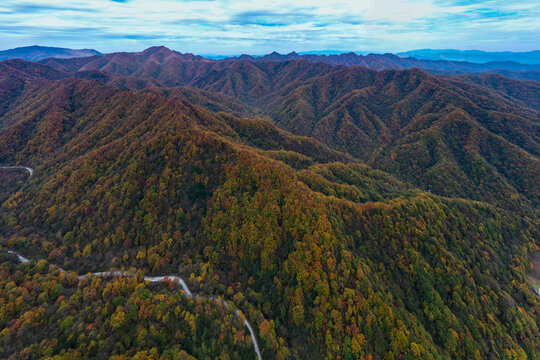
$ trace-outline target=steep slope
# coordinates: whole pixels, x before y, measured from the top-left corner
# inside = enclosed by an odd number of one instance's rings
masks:
[[[188,54],[182,54],[163,47],[154,47],[139,53],[115,53],[93,58],[61,60],[51,59],[43,62],[49,66],[62,71],[77,72],[76,76],[84,77],[95,76],[102,82],[108,85],[117,87],[121,79],[137,79],[147,81],[154,81],[154,85],[167,87],[190,86],[238,97],[243,100],[252,101],[279,89],[293,81],[311,78],[333,71],[337,68],[326,64],[310,64],[306,62],[271,62],[235,61],[229,60],[215,61]]]
[[[485,88],[493,90],[498,95],[502,95],[508,99],[515,102],[518,101],[522,108],[526,108],[528,107],[540,111],[540,97],[537,95],[540,94],[540,83],[529,81],[519,81],[513,80],[507,77],[495,74],[483,74],[475,76],[467,75],[462,75],[446,78],[452,80],[454,79],[460,82],[471,82]],[[458,84],[459,86],[463,86],[462,84]]]
[[[18,79],[33,79],[42,78],[51,80],[64,78],[68,76],[66,72],[49,67],[38,63],[25,61],[17,59],[0,62],[0,79],[8,78],[13,80]]]
[[[178,98],[184,99],[196,105],[200,106],[213,112],[225,112],[234,115],[244,117],[254,117],[261,114],[260,110],[252,107],[240,101],[235,97],[226,95],[221,93],[216,93],[203,90],[193,87],[173,87],[169,88],[165,87],[152,87],[151,89],[145,88],[140,92],[148,92],[158,94],[169,99]]]
[[[72,72],[79,71],[84,65],[98,60],[103,56],[95,55],[91,56],[78,58],[65,59],[51,58],[44,59],[39,61],[39,63],[49,66],[62,71],[67,71]]]
[[[194,89],[183,88],[184,96],[193,102],[219,110],[244,116],[259,113],[253,108],[261,108],[282,128],[302,136],[312,136],[341,151],[345,151],[420,187],[447,196],[457,196],[498,203],[509,202],[512,207],[518,206],[515,201],[527,203],[526,208],[538,206],[537,170],[539,152],[539,88],[536,83],[516,81],[497,75],[433,77],[419,70],[377,72],[357,67],[350,68],[298,61],[209,61],[190,55],[184,55],[161,47],[149,49],[141,53],[121,53],[108,55],[83,66],[96,69],[75,72],[75,76],[99,81],[107,85],[123,89],[155,88],[154,92],[170,96],[175,93],[164,89],[169,86],[187,85],[208,91],[202,95]],[[463,131],[482,134],[477,140]],[[459,186],[460,182],[467,184],[464,191]]]
[[[52,81],[42,79],[25,87],[5,116],[14,125],[0,132],[0,163],[27,163],[36,169],[30,181],[1,205],[0,238],[2,245],[44,257],[68,269],[87,270],[136,267],[150,273],[166,270],[186,275],[192,288],[204,287],[244,308],[261,341],[262,358],[431,358],[501,358],[507,356],[538,358],[540,301],[526,285],[527,258],[540,237],[535,220],[484,203],[434,196],[403,183],[313,139],[287,133],[266,120],[242,118],[221,112],[216,113],[191,103],[179,93],[168,98],[153,90],[138,92],[108,88],[94,81],[75,79]],[[412,89],[425,75],[419,71],[402,90]],[[408,77],[406,73],[375,73],[367,76]],[[338,88],[328,96],[328,104],[342,90]]]
[[[505,201],[516,195],[526,202],[530,199],[534,207],[538,206],[540,190],[537,179],[540,166],[540,114],[537,109],[540,90],[535,83],[522,83],[492,76],[461,78],[438,78],[419,70],[377,72],[359,68],[350,68],[337,71],[311,80],[294,82],[280,91],[262,99],[258,102],[281,127],[298,134],[315,137],[325,143],[397,175],[403,179],[442,195],[464,197],[487,201]],[[490,81],[492,85],[483,84]]]
[[[205,76],[195,79],[189,84],[209,91],[224,93],[241,99],[249,103],[255,103],[262,97],[282,89],[290,84],[291,82],[308,80],[325,74],[334,72],[338,68],[325,64],[310,64],[304,61],[278,62],[266,62],[254,63],[250,61],[242,61],[238,62],[221,63]]]
[[[0,166],[0,182],[2,185],[0,188],[0,203],[2,203],[14,193],[21,189],[24,185],[28,179],[28,175],[27,171],[21,168],[3,167]]]
[[[41,64],[14,59],[0,62],[0,116],[3,120],[0,124],[0,130],[13,124],[8,117],[3,117],[9,109],[21,99],[19,96],[25,92],[24,89],[30,85],[30,81],[34,81],[38,83],[44,80],[48,80],[61,79],[67,77],[67,73]]]

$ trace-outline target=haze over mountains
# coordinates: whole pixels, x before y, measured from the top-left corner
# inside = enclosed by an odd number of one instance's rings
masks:
[[[214,56],[209,58],[170,51],[183,60],[191,55],[193,59],[211,61],[245,60],[258,61],[287,61],[303,59],[315,63],[326,63],[334,65],[361,66],[376,70],[393,69],[409,69],[417,67],[432,73],[442,74],[477,73],[497,73],[519,80],[531,80],[538,81],[540,77],[540,51],[534,51],[523,53],[502,52],[494,53],[475,51],[441,50],[427,50],[412,51],[396,54],[370,54],[362,55],[352,52],[329,51],[281,54],[274,52],[270,54],[259,56],[242,55],[236,57]],[[104,55],[94,50],[76,50],[33,46],[31,47],[19,48],[0,52],[0,60],[19,58],[24,60],[37,61],[49,58],[57,58],[61,59],[87,57],[95,55]],[[113,57],[118,58],[122,53],[106,54],[105,59]],[[92,64],[87,67],[100,67],[96,64]],[[141,53],[148,53],[148,50]]]
[[[41,261],[24,265],[2,252],[0,306],[3,345],[0,352],[6,358],[69,356],[76,358],[174,356],[242,359],[256,357],[252,343],[241,323],[225,310],[240,308],[253,325],[264,359],[527,359],[540,359],[540,297],[533,292],[531,259],[540,248],[540,83],[508,78],[537,76],[538,66],[506,62],[485,64],[409,59],[391,55],[336,54],[328,56],[273,53],[262,57],[241,56],[218,61],[154,46],[138,53],[116,53],[69,59],[45,59],[35,62],[13,59],[0,62],[0,165],[28,166],[35,170],[28,180],[14,170],[0,169],[1,183],[0,245]],[[178,273],[193,290],[225,298],[228,308],[203,300],[180,298],[174,285],[155,287],[143,282],[141,273],[156,275]],[[131,268],[136,277],[89,281],[58,271],[54,265],[79,273]],[[507,76],[489,72],[505,71]]]
[[[423,49],[421,50],[415,50],[397,53],[396,55],[404,57],[413,57],[419,59],[438,60],[461,61],[473,62],[478,63],[511,61],[525,64],[540,64],[540,50],[536,50],[527,52],[490,52],[475,50],[459,50],[449,49],[445,50]]]
[[[16,58],[31,61],[36,61],[48,58],[69,58],[84,57],[96,55],[103,55],[99,52],[92,49],[74,49],[38,46],[34,46],[22,47],[0,51],[0,61]]]
[[[324,55],[309,54],[301,55],[295,52],[283,55],[275,52],[267,55],[255,57],[244,55],[237,57],[238,60],[267,61],[286,61],[304,59],[310,62],[319,63],[319,62],[328,63],[334,65],[359,66],[367,67],[375,70],[392,69],[408,69],[416,67],[421,68],[436,73],[477,73],[494,71],[499,70],[524,71],[536,71],[540,70],[540,64],[522,64],[511,61],[502,61],[482,63],[474,63],[458,61],[436,60],[422,60],[411,57],[401,57],[391,54],[376,54],[360,55],[352,52],[348,53]]]

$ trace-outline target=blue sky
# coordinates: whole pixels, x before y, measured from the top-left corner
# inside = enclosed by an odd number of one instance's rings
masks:
[[[35,44],[75,48],[94,48],[102,52],[123,51],[137,51],[153,45],[164,45],[177,51],[204,54],[262,54],[275,50],[279,52],[321,50],[325,49],[382,52],[395,52],[424,48],[438,48],[477,49],[491,51],[526,51],[540,48],[540,0],[482,0],[478,1],[456,0],[280,0],[264,1],[248,0],[120,0],[64,1],[58,0],[2,0],[0,4],[0,49],[4,49]]]

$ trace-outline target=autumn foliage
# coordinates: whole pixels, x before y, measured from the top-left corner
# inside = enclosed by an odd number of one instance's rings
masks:
[[[27,68],[14,89],[2,82],[10,101],[1,101],[0,163],[29,165],[36,170],[27,183],[16,177],[0,185],[0,244],[42,261],[19,265],[2,250],[0,293],[1,357],[114,358],[255,358],[255,354],[241,320],[215,302],[183,298],[175,286],[145,284],[137,277],[79,279],[73,274],[124,268],[155,275],[176,273],[184,277],[193,291],[218,295],[242,311],[254,326],[264,359],[538,359],[540,339],[540,299],[528,287],[525,276],[531,270],[529,257],[539,247],[539,109],[523,104],[528,97],[539,98],[537,87],[524,83],[519,94],[509,79],[496,86],[497,78],[436,77],[419,70],[381,72],[296,61],[228,61],[196,66],[201,59],[169,57],[163,49],[153,49],[151,54],[125,55],[114,60],[126,64],[124,75],[108,61],[95,72],[70,76],[76,66],[68,61],[58,62],[66,79],[48,79]],[[106,60],[94,58],[75,64],[88,70]],[[156,68],[149,68],[148,57],[156,59]],[[52,263],[69,271],[61,274]]]

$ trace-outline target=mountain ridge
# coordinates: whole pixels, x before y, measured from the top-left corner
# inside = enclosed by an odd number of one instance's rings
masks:
[[[169,62],[171,67],[176,67],[175,71],[180,73],[197,72],[194,65],[204,69],[215,65],[219,68],[224,67],[232,61],[249,61],[254,63],[272,61],[276,62],[299,61],[303,60],[312,63],[327,64],[335,66],[361,66],[380,71],[385,69],[404,70],[417,67],[434,74],[453,74],[470,73],[474,74],[485,73],[501,73],[509,77],[526,80],[538,80],[540,72],[540,64],[522,64],[509,61],[501,62],[491,62],[483,64],[456,61],[434,60],[424,60],[412,58],[403,58],[393,54],[376,54],[360,55],[351,52],[347,53],[324,55],[291,53],[282,55],[276,52],[261,56],[244,55],[219,59],[209,59],[191,54],[183,54],[161,46],[147,49],[141,52],[133,53],[111,53],[98,58],[66,59],[53,59],[41,60],[42,63],[50,65],[59,69],[66,69],[70,71],[93,70],[103,70],[121,75],[134,74],[133,65],[138,66],[139,71],[146,71],[140,68],[146,62],[145,66],[147,71],[159,71],[159,66],[163,66],[164,62]],[[187,69],[188,65],[192,69]]]
[[[37,61],[48,58],[71,58],[84,57],[96,55],[104,55],[101,53],[92,49],[73,49],[32,45],[34,46],[21,47],[0,51],[0,61],[16,58],[19,58],[23,60],[33,61]]]
[[[264,114],[282,128],[297,135],[313,137],[339,151],[345,152],[382,170],[388,171],[403,180],[445,196],[457,196],[498,203],[507,201],[515,196],[526,202],[531,199],[533,205],[538,203],[536,178],[540,151],[540,87],[534,82],[521,82],[494,75],[435,76],[419,69],[375,71],[360,67],[333,66],[325,63],[310,63],[304,59],[283,62],[277,61],[222,61],[202,62],[196,60],[180,61],[177,57],[184,56],[159,47],[145,53],[110,55],[97,68],[106,70],[88,70],[75,73],[80,77],[102,80],[104,84],[121,88],[145,89],[189,86],[208,93],[195,95],[194,91],[179,90],[199,103],[216,109],[232,111],[237,114]],[[459,127],[482,134],[482,141],[470,139],[471,144],[452,143],[450,139],[468,137]],[[482,153],[489,143],[497,141],[507,155],[504,160],[494,153]],[[442,166],[454,168],[452,177],[438,177],[436,169]],[[492,174],[478,179],[473,170],[480,165]],[[414,159],[407,152],[411,147],[428,152]],[[468,183],[467,192],[454,193],[456,182]],[[207,101],[211,93],[221,93],[224,98]],[[507,172],[512,168],[511,161],[517,161],[525,166]],[[441,126],[447,131],[452,132],[452,136],[441,136]],[[132,57],[138,59],[126,66],[120,65]],[[428,137],[417,138],[421,132],[431,132]],[[423,170],[414,172],[407,170],[410,166]],[[460,149],[467,145],[467,158]],[[114,76],[107,75],[107,70],[117,72]],[[170,97],[175,92],[160,91]],[[479,181],[483,186],[472,186]],[[391,150],[395,144],[400,144],[398,148]]]
[[[444,49],[439,50],[435,49],[421,49],[396,53],[396,55],[406,57],[414,57],[420,59],[439,60],[462,61],[466,61],[478,63],[484,63],[494,61],[512,61],[525,64],[540,64],[540,50],[536,50],[524,52],[517,52],[503,51],[495,52],[475,50],[466,50]]]
[[[274,52],[270,54],[259,56],[242,55],[238,57],[228,58],[232,59],[258,61],[287,61],[300,59],[304,59],[310,62],[322,62],[335,65],[358,66],[364,66],[375,70],[392,69],[407,69],[416,67],[428,70],[443,72],[449,71],[470,72],[486,72],[494,70],[503,69],[513,71],[536,71],[540,70],[540,64],[523,64],[512,61],[497,61],[482,63],[476,63],[464,61],[433,60],[429,59],[419,59],[412,57],[401,57],[391,53],[362,55],[352,52],[326,55],[312,54],[300,54],[293,52],[286,54],[281,54]]]

